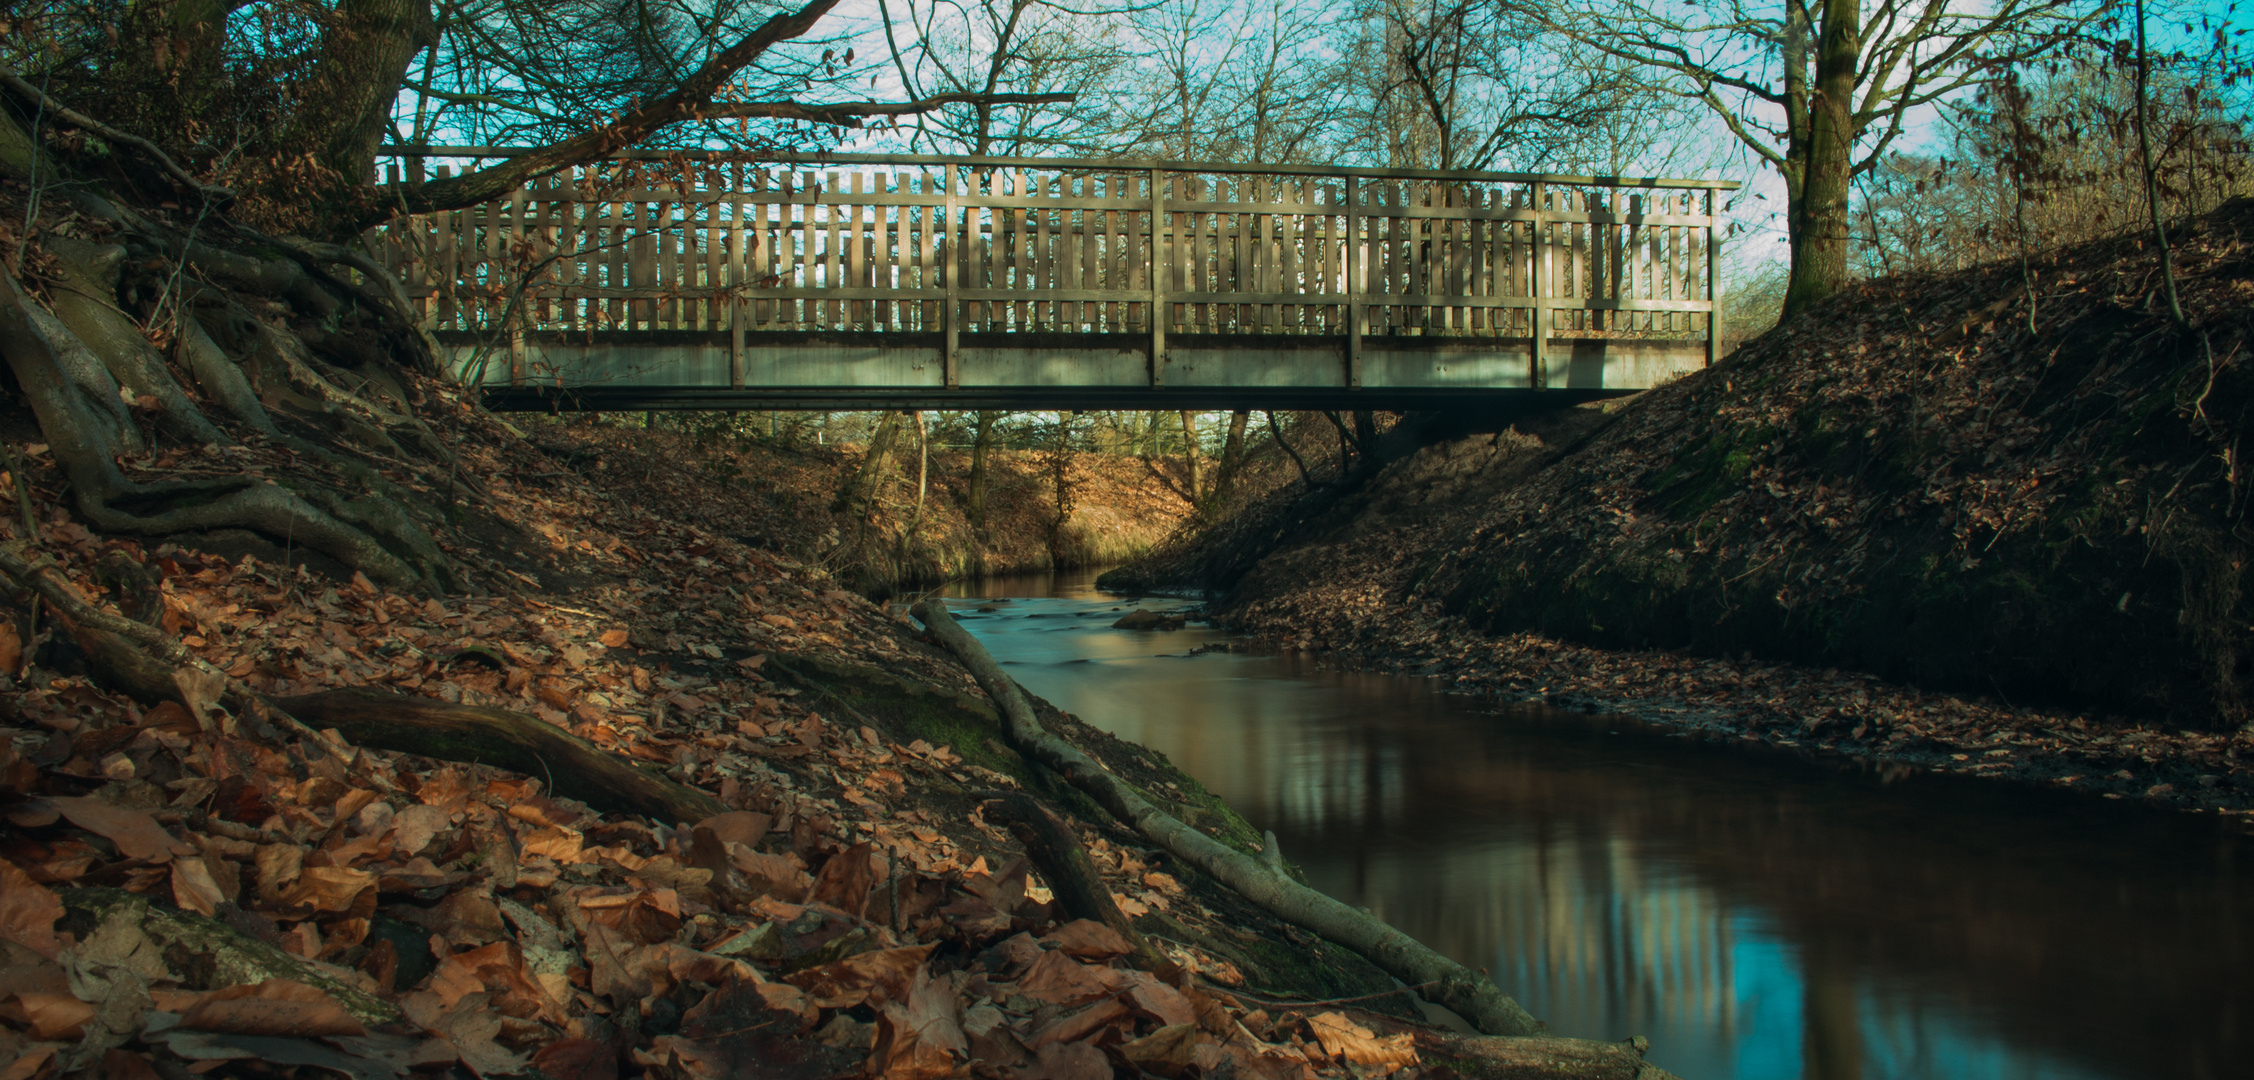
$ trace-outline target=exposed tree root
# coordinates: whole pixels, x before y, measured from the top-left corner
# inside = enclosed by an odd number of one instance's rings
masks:
[[[77,935],[81,951],[122,958],[126,966],[146,979],[169,978],[192,990],[208,990],[281,978],[321,989],[362,1022],[373,1025],[397,1022],[402,1016],[394,1006],[323,969],[248,936],[215,919],[152,902],[148,896],[114,888],[80,887],[54,890],[66,911],[59,925]]]
[[[1077,836],[1050,810],[1028,794],[1013,793],[988,803],[987,820],[1005,824],[1026,849],[1028,856],[1068,916],[1100,922],[1118,932],[1129,945],[1136,965],[1177,982],[1178,966],[1151,945],[1119,908]]]
[[[47,254],[46,305],[29,295],[10,272],[0,290],[0,356],[12,370],[69,485],[71,504],[88,526],[100,532],[150,537],[242,530],[284,547],[317,553],[397,589],[462,587],[457,569],[411,512],[404,492],[376,469],[288,432],[283,421],[366,448],[374,457],[420,472],[416,459],[452,466],[450,450],[412,413],[400,383],[382,370],[396,352],[417,368],[431,367],[429,346],[396,303],[400,290],[377,274],[374,293],[333,276],[325,267],[371,265],[341,248],[312,251],[252,236],[254,253],[225,249],[213,237],[242,232],[221,222],[179,233],[108,202],[87,185],[72,182],[62,189],[83,214],[107,225],[116,244],[45,233],[37,248]],[[155,435],[194,445],[229,444],[236,440],[204,411],[207,403],[255,435],[275,440],[352,478],[364,491],[340,493],[321,486],[293,488],[250,476],[184,483],[146,484],[127,479],[117,458],[146,451]],[[133,266],[142,302],[164,314],[180,376],[121,298],[135,293],[120,273]],[[39,149],[14,121],[0,114],[0,170],[27,176]],[[284,301],[300,329],[278,328],[247,310],[228,290]],[[332,367],[312,355],[299,330],[366,362],[363,373]],[[50,182],[65,174],[50,157],[38,169]]]
[[[1457,1012],[1481,1032],[1492,1035],[1524,1036],[1542,1033],[1543,1026],[1485,976],[1445,957],[1375,917],[1271,871],[1260,859],[1232,849],[1165,813],[1090,757],[1041,726],[1024,694],[977,641],[952,620],[942,601],[933,597],[912,610],[942,645],[951,651],[993,699],[1004,717],[1006,733],[1020,752],[1063,776],[1115,817],[1161,847],[1206,872],[1273,913],[1357,952],[1405,983],[1434,986],[1433,999]]]
[[[221,700],[266,725],[311,738],[340,757],[350,757],[314,729],[334,729],[353,744],[455,761],[486,764],[545,779],[553,793],[581,800],[600,810],[640,814],[662,821],[692,823],[730,809],[716,797],[633,764],[536,717],[499,708],[453,704],[362,687],[275,700],[211,668],[162,629],[103,611],[88,602],[50,565],[28,558],[13,548],[0,545],[0,572],[38,593],[86,657],[96,681],[149,704],[174,700],[197,712]]]
[[[493,707],[462,705],[365,688],[354,688],[281,699],[273,704],[311,726],[336,730],[355,744],[453,761],[482,763],[542,779],[553,793],[583,801],[598,810],[638,814],[660,821],[690,824],[729,810],[717,797],[643,769],[573,734],[530,715]]]

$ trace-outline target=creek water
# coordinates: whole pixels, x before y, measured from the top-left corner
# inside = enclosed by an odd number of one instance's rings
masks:
[[[2254,1076],[2254,843],[2219,820],[1965,778],[1867,768],[1788,750],[1691,739],[1631,719],[1480,705],[1418,678],[1336,672],[1302,657],[1186,652],[1229,637],[1198,625],[1167,633],[1109,628],[1134,602],[1099,592],[1084,573],[961,583],[950,591],[957,614],[1024,686],[1092,724],[1163,753],[1264,829],[1318,889],[1363,907],[1465,964],[1486,969],[1558,1034],[1598,1039],[1650,1036],[1650,1060],[1690,1080],[2133,1080]]]

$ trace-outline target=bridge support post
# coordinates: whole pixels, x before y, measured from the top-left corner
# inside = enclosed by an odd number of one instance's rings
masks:
[[[1719,360],[1723,319],[1719,250],[1722,233],[1719,227],[1721,191],[1705,191],[1707,218],[1705,230],[1705,273],[1709,306],[1706,347],[1706,366],[1710,367]]]
[[[1537,180],[1531,186],[1531,200],[1533,239],[1530,249],[1532,257],[1531,278],[1532,306],[1530,310],[1530,360],[1529,387],[1542,390],[1546,385],[1546,341],[1550,327],[1550,307],[1547,303],[1552,284],[1551,252],[1544,203],[1548,196],[1547,185]]]
[[[960,387],[960,372],[958,360],[959,336],[959,278],[962,266],[962,245],[958,242],[957,229],[961,206],[955,168],[949,165],[940,175],[945,195],[943,227],[940,231],[941,264],[945,293],[942,316],[943,330],[943,385],[950,390]],[[961,186],[967,187],[970,181],[966,172]],[[969,229],[966,223],[962,232],[967,235]]]
[[[1363,341],[1367,327],[1366,308],[1361,298],[1364,284],[1363,257],[1365,246],[1361,233],[1362,219],[1359,213],[1359,196],[1358,179],[1350,174],[1345,181],[1345,217],[1344,286],[1347,297],[1347,339],[1344,378],[1347,388],[1360,388],[1363,381],[1362,358]]]
[[[1167,359],[1166,331],[1170,316],[1165,299],[1167,291],[1162,275],[1167,264],[1163,255],[1165,206],[1162,171],[1153,167],[1149,172],[1150,186],[1151,224],[1149,249],[1150,285],[1150,385],[1155,388],[1164,388]]]

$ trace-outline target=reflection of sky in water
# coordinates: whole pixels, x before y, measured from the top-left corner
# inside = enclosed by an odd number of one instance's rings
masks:
[[[2248,1048],[2234,1028],[2235,1010],[2254,1006],[2247,970],[2250,905],[2230,866],[2242,844],[2185,821],[1925,776],[1897,785],[1771,752],[1718,749],[1611,720],[1546,713],[1482,715],[1424,681],[1338,673],[1297,658],[1182,654],[1226,637],[1203,628],[1140,634],[1107,628],[1131,604],[1096,594],[1082,579],[1057,590],[1063,598],[955,604],[969,626],[1028,688],[1095,725],[1162,752],[1266,829],[1319,888],[1370,909],[1456,958],[1484,967],[1559,1033],[1602,1040],[1649,1034],[1653,1061],[1693,1080],[2022,1080],[2231,1075]],[[987,597],[1046,595],[1048,581],[984,582]]]

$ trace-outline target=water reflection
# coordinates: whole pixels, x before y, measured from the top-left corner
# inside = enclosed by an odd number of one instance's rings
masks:
[[[1372,910],[1457,959],[1486,969],[1559,1032],[1598,1039],[1650,1034],[1653,1060],[1687,1077],[1832,1080],[2207,1077],[2245,1075],[2248,1046],[2238,1020],[2254,999],[2248,932],[2254,928],[2254,898],[2236,866],[2246,842],[2205,820],[1920,774],[1889,785],[1872,775],[1783,752],[1703,744],[1625,722],[1535,710],[1486,715],[1418,680],[1328,672],[1297,658],[1181,654],[1222,636],[1198,627],[1161,635],[1108,630],[1123,602],[1094,592],[1085,577],[976,583],[957,611],[1026,686],[1095,724],[1163,752],[1278,837],[1319,888]]]

